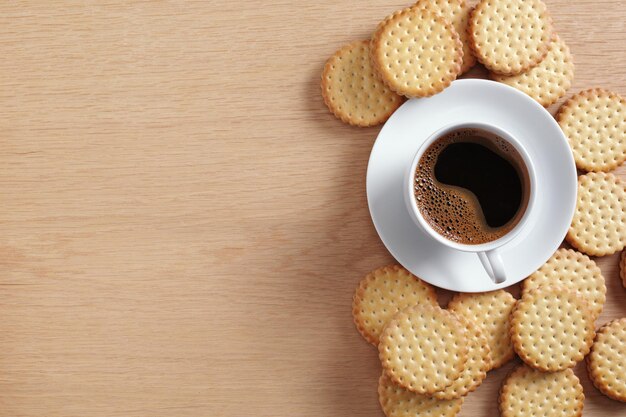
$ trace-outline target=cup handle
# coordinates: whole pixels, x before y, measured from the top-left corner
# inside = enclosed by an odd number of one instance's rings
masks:
[[[506,276],[502,259],[498,250],[494,248],[494,250],[483,252],[478,252],[478,256],[481,262],[487,273],[491,279],[494,283],[499,284],[506,280]]]

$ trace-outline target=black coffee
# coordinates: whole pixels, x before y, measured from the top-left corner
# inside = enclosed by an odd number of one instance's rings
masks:
[[[448,133],[431,144],[420,158],[415,177],[415,194],[419,210],[431,227],[443,236],[453,241],[465,244],[479,244],[493,241],[505,235],[519,222],[527,206],[529,193],[529,178],[523,159],[513,146],[495,134],[483,130],[467,128]]]

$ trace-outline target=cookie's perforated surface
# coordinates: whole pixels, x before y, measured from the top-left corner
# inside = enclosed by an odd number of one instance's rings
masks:
[[[470,17],[469,29],[472,48],[477,59],[492,71],[501,74],[518,74],[538,64],[546,55],[552,35],[552,26],[551,19],[543,2],[539,0],[482,0],[476,6]]]
[[[587,171],[609,171],[614,169],[626,160],[626,99],[611,91],[596,88],[579,92],[568,100],[560,109],[556,117],[569,142],[578,168]]]
[[[447,87],[460,73],[463,54],[461,40],[451,24],[429,8],[411,7],[395,13],[383,20],[372,37],[371,54],[373,65],[385,83],[397,93],[410,97],[424,97],[433,95]]]
[[[498,368],[513,358],[514,354],[513,348],[510,341],[509,330],[509,316],[516,302],[515,298],[509,293],[503,290],[498,290],[489,292],[472,294],[466,293],[457,294],[448,304],[448,309],[472,320],[479,325],[485,337],[489,346],[492,363],[492,368]]]
[[[378,343],[380,333],[389,320],[399,311],[410,306],[425,303],[432,305],[438,305],[435,291],[432,286],[424,282],[399,265],[391,265],[376,269],[363,278],[356,290],[353,300],[353,318],[358,330],[367,341],[375,345]]]
[[[621,401],[626,402],[626,317],[614,320],[604,325],[598,332],[590,353],[587,359],[588,370],[591,380],[598,389],[606,395],[614,399]]]
[[[458,414],[464,401],[464,397],[450,400],[441,400],[409,391],[394,383],[388,376],[383,373],[379,380],[378,391],[379,401],[384,412],[387,417],[452,417]]]
[[[417,7],[429,7],[434,11],[450,22],[453,26],[463,45],[463,59],[461,69],[461,73],[465,72],[475,65],[476,60],[469,44],[469,37],[468,30],[469,18],[472,7],[466,0],[419,0],[416,4]]]
[[[439,307],[424,304],[407,308],[399,313],[388,323],[380,337],[379,347],[379,356],[384,370],[394,382],[414,392],[425,394],[431,394],[444,388],[460,376],[467,360],[468,342],[467,332],[454,314]]]
[[[600,256],[609,255],[623,249],[626,242],[626,190],[623,182],[614,175],[609,173],[588,173],[579,177],[576,209],[566,237],[570,244],[586,254],[593,256]]]
[[[554,372],[573,367],[576,363],[582,360],[589,351],[595,334],[593,317],[585,300],[575,292],[563,286],[551,285],[539,287],[523,294],[522,298],[518,301],[510,317],[511,327],[511,340],[516,352],[525,363],[534,368],[546,372]]]
[[[570,86],[574,76],[574,61],[569,48],[560,37],[556,36],[551,43],[547,54],[539,64],[519,74],[509,76],[492,73],[490,77],[496,81],[504,83],[513,87],[527,94],[545,107],[549,106],[565,95]]]
[[[606,298],[606,287],[604,278],[598,265],[587,256],[579,252],[569,249],[561,248],[541,267],[521,283],[524,293],[544,285],[559,284],[577,292],[587,301],[595,319],[599,316],[602,311]]]
[[[481,385],[491,367],[491,360],[489,344],[480,327],[470,319],[457,314],[459,320],[467,330],[468,344],[468,358],[464,368],[460,376],[452,384],[440,391],[434,392],[433,397],[440,399],[450,399],[462,397],[473,391]]]
[[[578,378],[571,369],[550,373],[541,372],[524,365],[520,365],[512,371],[503,383],[500,393],[499,406],[502,417],[578,417],[582,415],[584,403],[584,395],[582,386]]]
[[[369,56],[370,52],[369,41],[357,41],[346,46],[337,51],[326,63],[322,76],[321,85],[322,93],[325,103],[334,115],[344,122],[352,125],[365,127],[379,124],[387,120],[392,113],[402,104],[403,98],[392,91],[380,80],[371,65]]]

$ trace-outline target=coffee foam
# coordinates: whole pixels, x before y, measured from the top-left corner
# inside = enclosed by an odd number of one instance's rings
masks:
[[[513,219],[501,227],[493,228],[488,225],[477,197],[470,191],[464,188],[443,184],[436,180],[434,170],[439,154],[450,144],[461,142],[475,142],[487,147],[507,159],[517,167],[526,190],[528,186],[528,176],[524,169],[521,157],[515,148],[508,142],[496,135],[482,130],[468,128],[449,133],[438,139],[424,152],[419,161],[414,182],[414,190],[418,207],[422,215],[432,228],[447,239],[464,244],[480,244],[493,241],[507,234],[516,225],[523,214],[527,203],[527,197],[523,200],[522,205]]]

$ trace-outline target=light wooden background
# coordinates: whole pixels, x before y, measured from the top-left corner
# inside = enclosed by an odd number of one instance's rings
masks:
[[[0,14],[0,416],[380,416],[375,389],[380,370],[374,349],[361,339],[352,325],[350,306],[353,289],[365,272],[393,261],[377,237],[368,215],[364,184],[367,159],[379,128],[359,129],[343,125],[329,114],[321,100],[318,82],[324,60],[346,42],[367,37],[379,19],[407,3],[396,1],[170,1],[80,1],[2,2]],[[585,87],[606,86],[626,95],[626,1],[548,1],[557,28],[576,56],[576,80],[570,94]],[[496,390],[510,365],[495,373],[464,405],[463,416],[496,416]],[[626,294],[617,277],[617,256],[600,259],[609,289],[607,307],[599,322],[626,315]],[[587,416],[624,416],[626,406],[605,398],[591,387],[584,372],[578,372],[585,384]],[[450,294],[439,293],[443,304]]]

